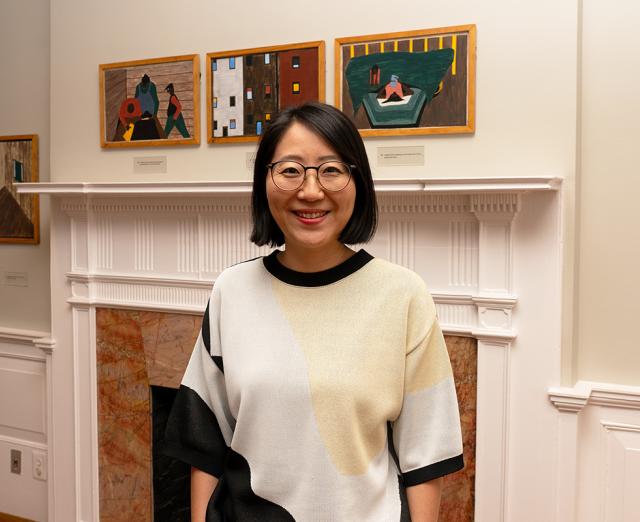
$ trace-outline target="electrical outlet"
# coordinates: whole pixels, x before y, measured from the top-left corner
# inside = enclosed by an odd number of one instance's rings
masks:
[[[10,453],[10,469],[11,473],[17,474],[21,474],[21,451],[19,450],[12,449]]]
[[[47,479],[47,457],[46,453],[38,451],[32,451],[32,472],[35,479],[46,481]]]

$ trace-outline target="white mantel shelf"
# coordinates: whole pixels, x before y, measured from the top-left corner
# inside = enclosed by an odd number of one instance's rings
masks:
[[[57,195],[98,195],[102,196],[151,195],[204,195],[208,194],[221,195],[233,195],[250,194],[252,186],[252,181],[191,181],[181,182],[168,181],[164,182],[60,182],[22,183],[16,184],[18,193]],[[375,179],[376,192],[381,193],[515,193],[551,191],[559,190],[563,178],[550,176],[539,177],[449,178],[417,179]]]

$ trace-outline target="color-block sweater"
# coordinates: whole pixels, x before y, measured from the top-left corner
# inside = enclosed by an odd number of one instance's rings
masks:
[[[216,281],[203,320],[202,328],[186,371],[167,426],[165,452],[221,479],[209,504],[207,521],[390,522],[410,520],[405,488],[457,471],[463,467],[459,414],[451,367],[433,302],[418,274],[360,251],[345,262],[324,272],[300,273],[282,266],[275,253],[227,268]]]

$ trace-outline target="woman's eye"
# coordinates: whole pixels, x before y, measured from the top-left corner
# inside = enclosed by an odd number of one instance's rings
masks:
[[[283,175],[289,177],[295,177],[301,175],[300,171],[294,167],[286,167],[279,171],[280,175]]]
[[[339,167],[335,166],[329,166],[323,169],[321,174],[324,175],[333,176],[341,174],[342,172]]]

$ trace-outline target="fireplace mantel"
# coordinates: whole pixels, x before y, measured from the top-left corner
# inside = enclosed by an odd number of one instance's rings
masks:
[[[161,182],[50,182],[17,184],[18,193],[33,193],[53,195],[99,195],[103,196],[134,195],[213,195],[220,196],[225,194],[238,195],[251,193],[252,181],[165,181]],[[408,179],[375,179],[376,192],[383,194],[390,193],[492,193],[500,192],[519,193],[534,191],[558,190],[563,178],[549,176],[538,177],[502,177],[480,178],[462,177],[452,178]]]
[[[210,289],[218,274],[228,265],[267,253],[269,249],[256,247],[248,242],[251,181],[225,181],[181,182],[166,181],[103,183],[80,182],[24,183],[19,185],[18,192],[52,195],[69,219],[74,264],[64,274],[72,290],[66,301],[74,305],[118,307],[190,313],[203,312]],[[521,196],[526,193],[555,191],[560,187],[561,177],[532,177],[405,179],[383,179],[375,181],[381,213],[378,234],[368,249],[374,254],[406,266],[420,273],[426,280],[434,296],[445,332],[503,342],[516,338],[516,332],[511,326],[511,313],[518,300],[511,285],[512,222],[520,207]],[[423,244],[418,238],[425,234],[446,245]]]
[[[505,521],[517,470],[552,468],[553,454],[541,459],[519,444],[510,447],[509,440],[519,413],[525,410],[551,424],[556,410],[549,404],[545,389],[538,391],[539,382],[559,382],[558,346],[560,335],[561,199],[558,194],[563,180],[557,176],[420,179],[375,180],[380,209],[379,224],[375,238],[365,247],[371,254],[410,268],[424,278],[436,303],[439,319],[445,333],[477,338],[478,367],[475,521]],[[98,521],[99,517],[96,364],[96,309],[103,307],[201,314],[218,273],[234,263],[266,254],[271,249],[250,244],[250,181],[97,183],[77,182],[19,184],[18,192],[51,195],[51,224],[52,336],[56,344],[52,361],[53,416],[55,420],[51,466],[55,503],[50,520]],[[552,494],[554,485],[543,472],[532,484]],[[553,433],[535,436],[551,438],[543,443],[554,448]],[[518,395],[511,393],[513,381],[518,380]],[[545,511],[538,519],[550,519]]]

